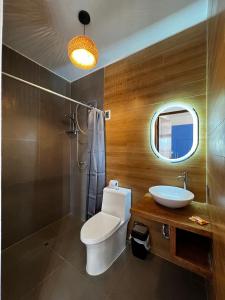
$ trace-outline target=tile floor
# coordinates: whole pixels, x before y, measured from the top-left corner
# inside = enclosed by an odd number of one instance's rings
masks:
[[[79,238],[81,224],[70,215],[52,224],[24,240],[10,247],[2,252],[2,300],[90,300],[94,299],[117,300],[184,300],[188,299],[197,300],[206,300],[205,283],[203,279],[194,274],[150,254],[145,262],[132,256],[131,250],[129,245],[120,257],[107,272],[102,275],[95,277],[88,276],[85,271],[85,248]]]

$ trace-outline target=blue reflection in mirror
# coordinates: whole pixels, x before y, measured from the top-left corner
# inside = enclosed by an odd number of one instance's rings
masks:
[[[193,142],[193,124],[186,124],[184,125],[176,125],[172,126],[172,157],[173,159],[181,157],[185,155],[189,152],[192,146]]]

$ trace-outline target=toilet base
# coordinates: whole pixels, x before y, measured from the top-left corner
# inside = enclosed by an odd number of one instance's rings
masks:
[[[126,242],[127,226],[128,222],[124,222],[113,234],[104,241],[97,244],[86,245],[87,251],[87,261],[86,270],[88,274],[94,276],[99,275],[105,272],[121,254],[125,250],[126,246]]]

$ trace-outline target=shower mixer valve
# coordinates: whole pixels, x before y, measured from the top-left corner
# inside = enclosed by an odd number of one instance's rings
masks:
[[[72,124],[72,128],[71,129],[66,131],[66,133],[70,134],[74,134],[76,135],[79,131],[76,125],[75,113],[74,112],[71,114],[65,114],[65,117],[69,119],[70,120]]]

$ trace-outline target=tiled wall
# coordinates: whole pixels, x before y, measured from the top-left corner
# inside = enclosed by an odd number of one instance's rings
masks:
[[[3,167],[2,180],[2,226],[3,248],[7,247],[44,226],[56,220],[69,212],[70,196],[69,176],[70,172],[69,164],[70,160],[70,140],[65,131],[69,125],[65,120],[65,113],[70,113],[70,103],[48,93],[9,78],[3,75],[2,127],[2,163]],[[6,47],[3,47],[3,71],[14,75],[65,95],[70,95],[70,86],[68,82]]]
[[[207,87],[208,91],[208,151],[207,168],[209,196],[210,210],[213,227],[213,255],[214,285],[214,294],[211,299],[221,300],[225,298],[225,4],[224,0],[212,0],[210,3],[210,11],[211,17],[208,22],[208,83]]]
[[[71,97],[80,101],[85,102],[99,108],[99,109],[103,109],[104,85],[104,70],[102,69],[76,81],[71,84]],[[85,219],[86,213],[85,214],[86,200],[86,170],[81,170],[77,167],[76,156],[76,137],[73,136],[71,146],[71,159],[72,157],[71,166],[71,209],[72,213],[80,218]],[[80,159],[84,161],[86,159],[87,139],[87,135],[83,134],[79,134],[79,155]],[[80,124],[83,129],[87,128],[88,109],[79,107],[78,114],[78,119]],[[72,105],[72,110],[75,111],[76,109],[76,105]]]

